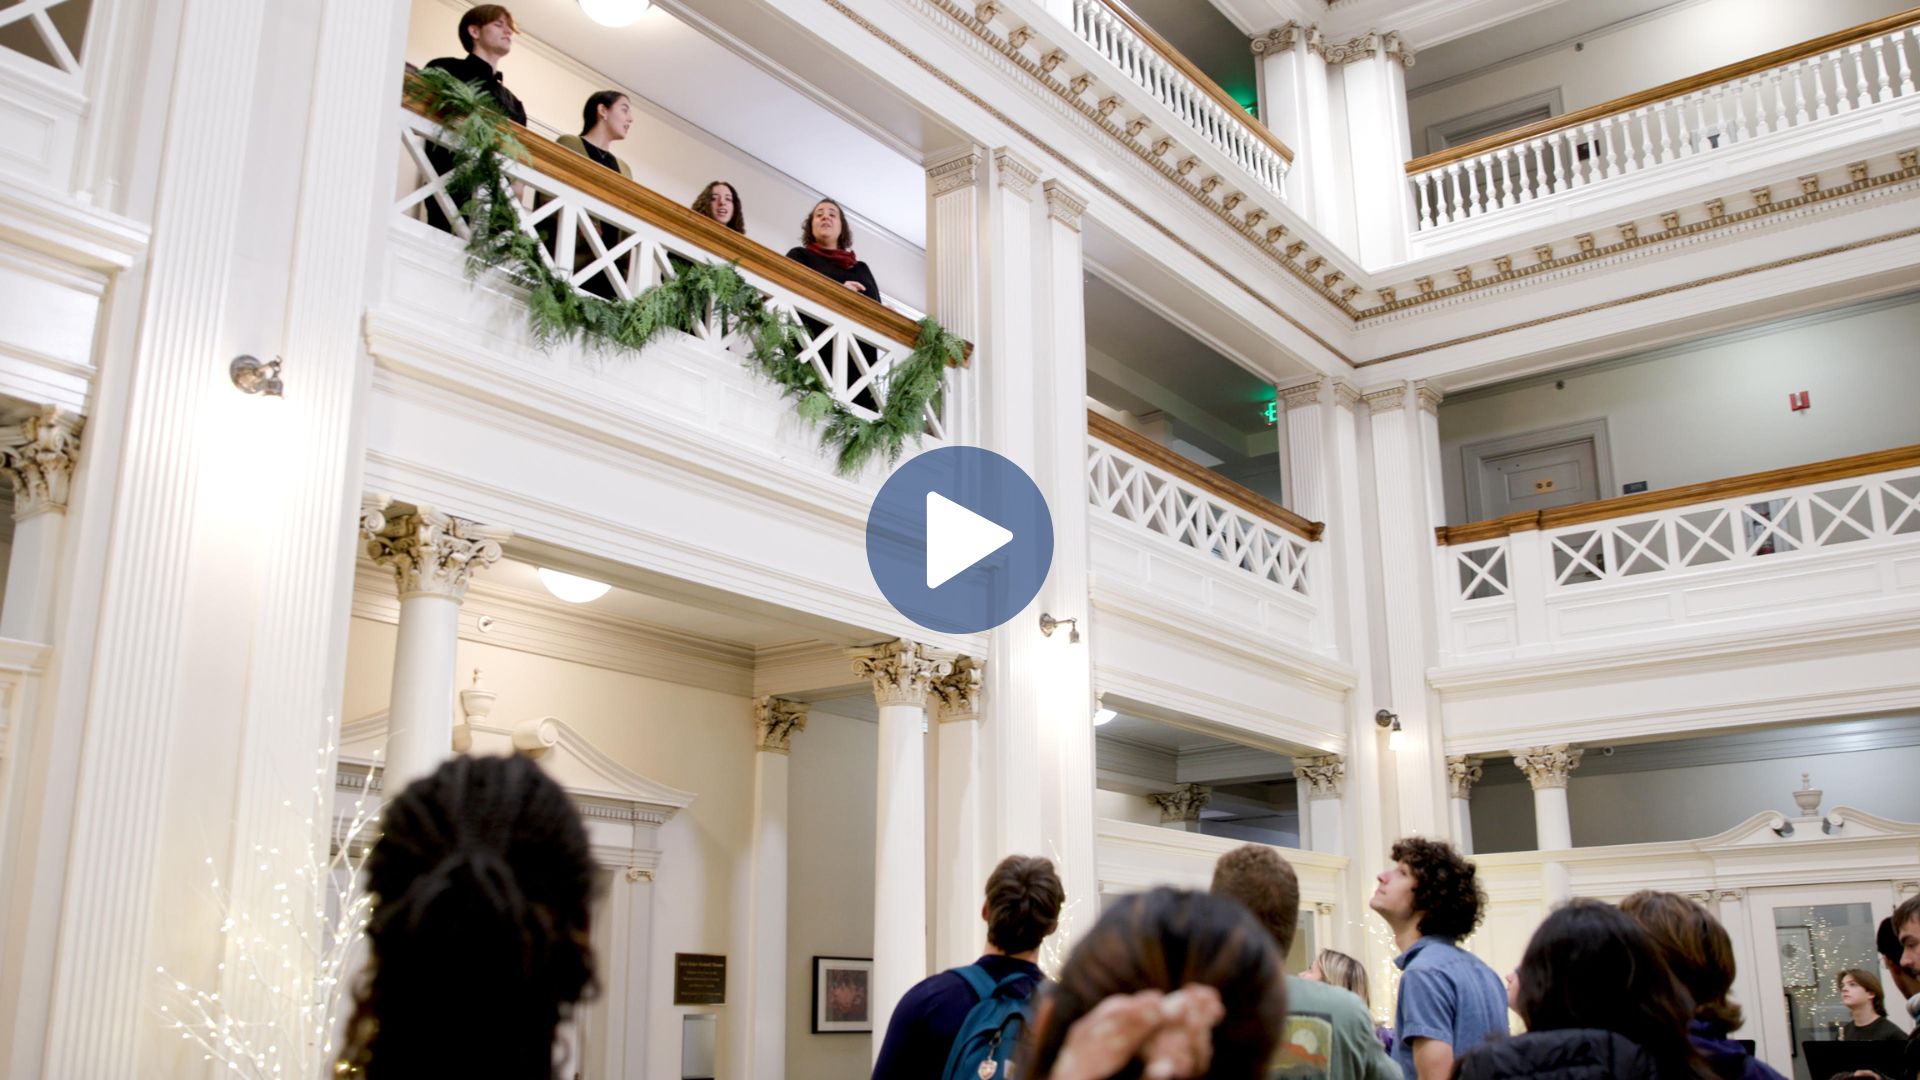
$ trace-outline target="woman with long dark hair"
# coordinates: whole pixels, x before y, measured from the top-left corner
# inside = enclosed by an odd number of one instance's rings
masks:
[[[595,992],[594,965],[587,932],[593,866],[582,822],[564,791],[529,758],[457,756],[402,791],[382,811],[381,834],[366,862],[367,886],[375,901],[366,931],[370,950],[340,1062],[342,1072],[368,1078],[446,1076],[549,1080],[556,1075],[555,1033],[577,1003]]]
[[[1154,1076],[1204,1077],[1219,1080],[1261,1080],[1274,1054],[1285,1016],[1285,991],[1280,958],[1267,929],[1239,903],[1201,893],[1161,888],[1116,900],[1068,958],[1057,983],[1043,991],[1032,1034],[1015,1075],[1025,1080],[1131,1080],[1148,1074],[1148,1061],[1155,1062]]]
[[[1642,928],[1619,909],[1597,901],[1576,899],[1551,913],[1532,937],[1519,968],[1516,1007],[1529,1030],[1524,1034],[1475,1048],[1461,1060],[1457,1076],[1464,1080],[1493,1080],[1510,1077],[1595,1078],[1633,1078],[1637,1080],[1712,1080],[1716,1075],[1688,1040],[1688,1023],[1695,1007]]]
[[[740,234],[745,235],[744,212],[743,204],[733,184],[722,179],[708,182],[690,206],[695,212],[711,218],[722,225]]]

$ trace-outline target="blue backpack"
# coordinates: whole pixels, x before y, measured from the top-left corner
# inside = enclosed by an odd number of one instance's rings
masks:
[[[951,969],[965,980],[980,1000],[968,1013],[955,1039],[942,1075],[942,1080],[1009,1080],[1013,1058],[1031,1017],[1030,997],[1034,991],[1035,977],[1025,973],[1014,973],[996,982],[977,964]]]

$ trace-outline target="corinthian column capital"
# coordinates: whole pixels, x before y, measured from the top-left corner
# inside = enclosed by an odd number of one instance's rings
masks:
[[[962,654],[955,659],[952,673],[935,680],[932,690],[937,697],[938,719],[942,722],[978,720],[980,713],[980,702],[985,664],[985,660]]]
[[[0,431],[0,471],[12,482],[14,493],[14,518],[21,520],[49,511],[64,512],[67,506],[72,472],[79,455],[81,419],[50,405],[40,407],[31,415]]]
[[[1465,756],[1449,756],[1446,760],[1449,794],[1452,799],[1469,799],[1471,787],[1481,779],[1483,774],[1483,767],[1480,760]]]
[[[1566,788],[1570,772],[1577,767],[1583,754],[1583,750],[1570,747],[1568,743],[1531,747],[1515,753],[1515,765],[1525,773],[1533,789]]]
[[[1208,786],[1197,784],[1186,784],[1171,792],[1147,795],[1149,799],[1160,808],[1162,823],[1197,822],[1201,819],[1201,812],[1210,798],[1211,790]]]
[[[957,653],[914,642],[898,639],[854,652],[851,656],[855,675],[870,680],[878,705],[911,705],[924,707],[936,681],[954,673]]]
[[[755,703],[756,744],[758,751],[785,755],[790,753],[790,742],[792,735],[805,729],[810,706],[806,703],[772,696],[761,696]]]
[[[1338,754],[1296,758],[1293,773],[1297,781],[1309,784],[1311,798],[1338,797],[1342,790],[1345,769],[1344,758]]]
[[[401,598],[418,593],[446,596],[458,601],[463,599],[473,572],[491,565],[502,556],[500,541],[511,538],[511,530],[444,514],[424,506],[411,511],[392,514],[370,509],[363,513],[362,528],[367,538],[367,552],[374,562],[392,569]]]

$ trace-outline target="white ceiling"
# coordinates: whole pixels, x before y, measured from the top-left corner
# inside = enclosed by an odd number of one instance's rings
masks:
[[[1487,69],[1550,48],[1561,47],[1647,15],[1698,0],[1592,0],[1578,3],[1560,2],[1447,41],[1418,48],[1415,66],[1407,72],[1407,85],[1410,93],[1465,76],[1480,74]]]
[[[925,246],[923,157],[958,143],[959,137],[901,94],[865,76],[813,36],[779,24],[768,8],[748,0],[698,0],[697,11],[682,6],[677,14],[658,4],[627,28],[609,29],[586,18],[575,0],[519,0],[512,7],[523,32],[630,89],[714,137],[788,175],[806,187],[834,195],[883,228],[916,245]]]
[[[487,585],[519,591],[537,600],[543,599],[558,608],[584,612],[748,648],[761,648],[793,642],[799,634],[793,626],[734,612],[719,611],[640,591],[615,586],[605,596],[582,605],[555,599],[540,580],[535,563],[505,557],[485,571]],[[566,571],[587,576],[580,567]]]

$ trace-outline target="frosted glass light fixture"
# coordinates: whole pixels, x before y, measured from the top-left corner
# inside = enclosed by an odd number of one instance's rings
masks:
[[[1093,715],[1093,725],[1097,727],[1103,726],[1116,718],[1118,714],[1114,709],[1102,707],[1097,709]]]
[[[579,0],[581,9],[591,19],[602,26],[617,28],[628,26],[637,20],[650,6],[650,0]]]
[[[610,591],[612,585],[590,579],[545,568],[536,568],[543,585],[557,598],[568,603],[584,604],[600,598]]]
[[[1388,730],[1387,749],[1391,752],[1396,752],[1402,749],[1404,745],[1404,736],[1401,723],[1396,714],[1387,709],[1381,709],[1376,712],[1376,725]]]

